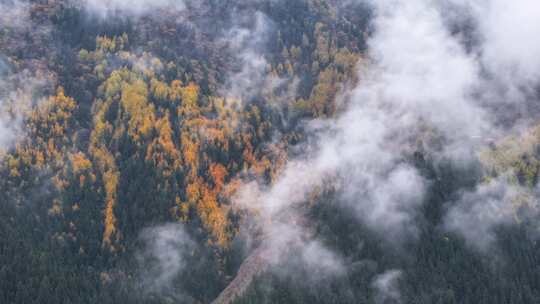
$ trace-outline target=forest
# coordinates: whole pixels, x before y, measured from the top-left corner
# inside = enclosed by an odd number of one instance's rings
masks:
[[[409,0],[0,0],[0,304],[134,303],[358,303],[375,304],[540,303],[540,107],[540,6],[533,1]]]

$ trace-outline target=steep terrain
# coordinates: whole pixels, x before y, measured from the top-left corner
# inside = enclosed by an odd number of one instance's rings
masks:
[[[540,173],[538,117],[539,86],[534,41],[537,9],[527,2],[506,6],[495,0],[487,7],[472,1],[437,1],[231,0],[135,1],[113,0],[0,0],[0,303],[530,303],[540,303],[540,269],[538,183]],[[507,32],[498,28],[508,26],[502,12],[523,18],[523,26]],[[505,46],[519,43],[524,47],[509,51]]]

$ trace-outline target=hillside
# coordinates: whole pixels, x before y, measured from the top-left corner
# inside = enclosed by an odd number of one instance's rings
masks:
[[[540,224],[538,180],[540,173],[540,59],[540,8],[530,0],[509,4],[501,0],[478,1],[242,0],[0,0],[0,303],[540,303]]]

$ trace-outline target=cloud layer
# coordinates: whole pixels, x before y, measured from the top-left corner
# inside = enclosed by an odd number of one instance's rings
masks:
[[[83,5],[90,11],[103,18],[116,17],[114,16],[133,17],[138,17],[151,14],[158,10],[164,9],[169,10],[182,11],[186,9],[186,3],[182,0],[83,0]]]
[[[402,272],[399,270],[390,270],[376,276],[372,285],[376,292],[375,299],[376,303],[381,303],[379,304],[388,303],[401,303],[401,294],[399,290],[398,281],[402,277]]]
[[[527,217],[532,218],[537,217],[535,194],[523,187],[509,183],[508,178],[503,176],[484,184],[479,185],[474,191],[469,191],[465,192],[459,201],[449,211],[446,218],[445,227],[449,230],[454,231],[463,236],[469,246],[486,253],[492,246],[496,239],[496,229],[505,225],[511,225],[517,223],[520,209],[526,210]],[[534,207],[529,205],[534,203]]]
[[[346,109],[338,118],[310,123],[312,131],[317,135],[317,144],[307,147],[303,158],[290,161],[275,184],[268,188],[252,183],[246,186],[235,201],[238,206],[257,209],[262,219],[261,225],[270,231],[277,228],[275,219],[286,213],[297,213],[312,192],[338,177],[341,195],[346,207],[356,211],[359,221],[389,240],[401,240],[417,236],[416,220],[428,183],[408,160],[412,152],[419,149],[431,155],[435,160],[444,158],[461,165],[474,160],[479,150],[488,142],[507,136],[528,117],[513,117],[512,124],[505,124],[511,110],[537,100],[530,92],[539,81],[536,54],[537,40],[538,5],[531,1],[509,4],[503,1],[451,1],[450,6],[427,0],[384,0],[370,2],[374,10],[373,33],[368,40],[368,63],[360,72],[360,84],[346,95]],[[447,229],[460,232],[467,238],[490,240],[492,223],[503,223],[512,220],[505,212],[495,215],[507,204],[508,196],[513,190],[508,184],[500,183],[479,187],[478,192],[465,194],[456,207],[446,215]],[[468,10],[473,26],[466,34],[479,36],[477,43],[472,49],[462,34],[451,28],[448,19],[464,9]],[[294,217],[286,224],[291,231],[305,231]],[[484,228],[468,233],[483,216],[489,218]],[[500,82],[507,82],[512,91],[499,90]],[[507,20],[523,20],[525,25],[514,26]],[[268,238],[272,243],[272,234],[268,233]],[[282,220],[278,227],[284,229]],[[516,50],[511,45],[520,45]],[[531,116],[539,113],[524,113]],[[493,190],[495,197],[489,195]]]
[[[173,284],[175,279],[183,272],[187,265],[187,259],[196,247],[196,243],[190,238],[181,225],[177,224],[167,224],[165,225],[145,229],[141,234],[141,238],[144,243],[144,248],[138,255],[138,260],[142,270],[141,277],[144,287],[145,292],[154,293],[161,293],[173,290]]]

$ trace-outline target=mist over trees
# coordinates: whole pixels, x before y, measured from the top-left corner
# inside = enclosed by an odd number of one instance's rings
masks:
[[[533,1],[417,0],[226,0],[136,0],[0,0],[0,303],[512,303],[540,303],[539,193],[540,156],[539,101],[540,67],[540,6]]]

